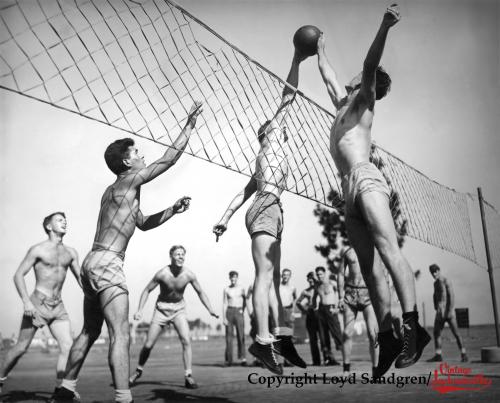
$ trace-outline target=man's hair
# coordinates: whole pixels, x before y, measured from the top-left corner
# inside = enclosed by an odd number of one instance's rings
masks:
[[[233,277],[234,276],[239,276],[239,275],[237,271],[236,271],[233,270],[229,272],[229,278]]]
[[[376,100],[380,100],[381,99],[390,91],[391,85],[392,80],[391,79],[387,72],[380,66],[378,66],[376,70]]]
[[[311,279],[311,277],[314,281],[315,279],[315,273],[312,271],[311,271],[307,273],[306,277],[307,279]]]
[[[326,272],[326,269],[322,266],[318,266],[318,268],[317,266],[315,270],[317,274],[319,271]]]
[[[291,275],[292,271],[290,269],[286,268],[282,270],[282,274],[285,272],[289,272]]]
[[[106,163],[108,167],[114,174],[118,175],[129,168],[123,163],[123,159],[128,158],[129,154],[127,149],[135,144],[134,140],[130,138],[124,138],[115,141],[108,146],[105,151],[104,156]]]
[[[169,255],[172,256],[173,256],[173,253],[178,249],[182,249],[186,254],[186,250],[184,246],[180,245],[174,245],[170,248]]]
[[[431,264],[429,267],[429,271],[432,272],[440,271],[440,267],[436,264]]]
[[[264,124],[261,125],[257,133],[257,137],[259,142],[261,144],[265,137],[267,127],[271,122],[271,120],[267,120]]]
[[[47,216],[43,219],[43,228],[47,235],[51,232],[47,229],[47,226],[51,221],[54,216],[59,215],[63,216],[66,219],[65,213],[63,212],[55,212]]]

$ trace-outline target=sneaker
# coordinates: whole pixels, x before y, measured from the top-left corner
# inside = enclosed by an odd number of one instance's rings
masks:
[[[240,363],[240,366],[245,367],[249,366],[248,365],[246,360],[242,360]]]
[[[461,362],[463,362],[464,363],[469,361],[468,357],[466,353],[462,353],[461,356]]]
[[[443,361],[442,356],[441,354],[435,354],[433,357],[425,361],[428,362],[441,362]]]
[[[421,356],[426,345],[431,341],[431,337],[424,328],[419,325],[418,320],[418,313],[403,320],[403,348],[395,363],[395,368],[405,368],[412,365],[418,361]]]
[[[64,402],[66,403],[81,402],[80,395],[76,392],[74,392],[61,386],[61,387],[56,388],[53,395],[49,401],[49,403]]]
[[[283,368],[278,362],[276,357],[274,351],[272,344],[265,345],[255,342],[249,347],[248,351],[254,356],[268,369],[272,372],[278,375],[283,375]]]
[[[277,341],[272,343],[272,347],[275,353],[280,355],[285,358],[285,363],[287,361],[293,365],[297,366],[301,368],[306,368],[307,366],[303,359],[299,356],[296,350],[292,340],[292,336],[276,336]]]
[[[189,389],[197,389],[198,387],[198,385],[193,378],[192,375],[187,375],[189,376],[185,376],[185,387]]]
[[[131,376],[130,375],[129,382],[129,386],[134,386],[139,378],[142,376],[143,370],[141,369],[136,369],[135,373]]]
[[[387,331],[378,333],[377,341],[379,346],[379,357],[378,364],[375,371],[373,371],[373,378],[379,378],[385,374],[390,368],[392,364],[400,354],[402,350],[402,342],[394,336],[392,329]]]

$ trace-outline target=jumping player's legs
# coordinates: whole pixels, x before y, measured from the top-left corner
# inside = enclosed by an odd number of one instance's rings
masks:
[[[369,337],[369,343],[370,355],[373,367],[377,367],[378,361],[379,349],[377,344],[377,340],[378,326],[374,310],[372,305],[370,304],[363,309],[363,314],[367,329],[368,339]]]
[[[85,297],[83,305],[84,310],[83,327],[81,332],[73,342],[68,359],[64,378],[67,380],[76,380],[86,357],[95,340],[99,337],[104,319],[103,314],[97,299],[92,299]]]
[[[379,326],[381,332],[390,330],[392,324],[390,306],[390,291],[384,276],[383,270],[380,265],[375,264],[375,245],[366,225],[361,219],[346,214],[346,227],[350,242],[354,249],[358,257],[363,278],[368,288]]]
[[[69,320],[56,320],[50,324],[49,328],[53,336],[56,340],[58,344],[60,352],[59,353],[56,369],[57,373],[57,379],[62,380],[64,376],[65,369],[69,354],[73,341],[71,333],[71,326]]]
[[[402,254],[398,244],[394,222],[390,210],[387,196],[379,192],[373,191],[360,194],[357,199],[358,204],[374,243],[385,265],[388,269],[392,277],[397,294],[402,306],[403,312],[410,312],[416,310],[416,305],[415,282],[413,273],[407,261]]]
[[[257,322],[257,338],[264,339],[268,339],[270,335],[268,324],[269,307],[270,297],[270,289],[273,283],[274,261],[273,259],[279,244],[276,238],[266,233],[260,232],[252,236],[252,255],[255,266],[256,275],[253,290],[253,296],[252,300]]]
[[[24,316],[23,317],[17,343],[7,352],[2,369],[0,376],[2,378],[6,378],[7,376],[17,363],[20,358],[25,354],[29,347],[38,328],[34,326],[30,317]]]
[[[108,359],[114,385],[116,390],[127,390],[129,387],[129,342],[130,338],[128,317],[129,313],[129,306],[128,293],[119,287],[115,286],[103,290],[99,295],[100,302],[108,329],[110,340],[110,345]]]

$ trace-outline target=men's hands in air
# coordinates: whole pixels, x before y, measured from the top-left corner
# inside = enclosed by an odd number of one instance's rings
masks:
[[[189,112],[187,122],[193,129],[196,124],[197,119],[198,115],[202,112],[202,102],[198,101],[195,101]]]
[[[173,212],[177,214],[185,212],[190,206],[191,197],[187,196],[184,196],[175,202],[173,206]]]
[[[383,22],[386,26],[391,27],[395,25],[401,18],[400,10],[398,5],[394,3],[389,7],[387,9],[385,13],[383,18]]]
[[[213,232],[216,236],[216,241],[217,243],[219,238],[227,229],[227,223],[222,221],[213,226]]]
[[[321,33],[318,40],[317,45],[317,50],[318,54],[320,53],[324,53],[325,51],[325,44],[326,42],[323,31]]]

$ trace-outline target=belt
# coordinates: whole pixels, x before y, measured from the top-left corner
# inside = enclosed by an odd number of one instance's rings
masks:
[[[227,309],[241,310],[244,308],[242,307],[238,307],[228,306]]]

